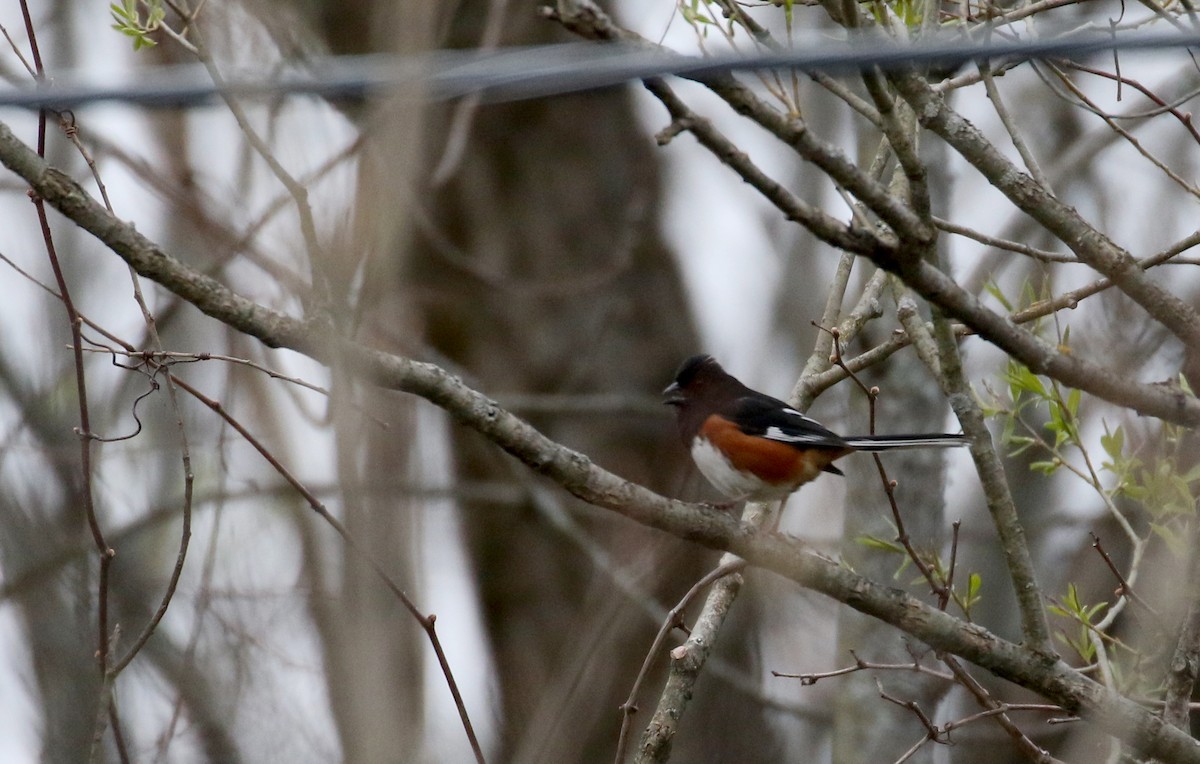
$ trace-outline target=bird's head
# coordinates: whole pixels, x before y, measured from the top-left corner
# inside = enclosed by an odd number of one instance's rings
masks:
[[[682,407],[699,397],[705,395],[712,395],[727,388],[740,388],[741,384],[731,376],[709,355],[696,355],[684,361],[671,384],[663,392],[663,404]]]

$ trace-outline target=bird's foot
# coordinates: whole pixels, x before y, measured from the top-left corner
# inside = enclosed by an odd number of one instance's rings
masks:
[[[717,511],[726,512],[740,505],[742,502],[738,500],[730,500],[732,501],[718,502],[703,502],[703,505]]]

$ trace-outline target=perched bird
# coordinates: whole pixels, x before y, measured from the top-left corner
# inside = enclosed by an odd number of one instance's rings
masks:
[[[698,468],[714,487],[732,500],[771,501],[783,499],[823,472],[844,474],[831,463],[852,452],[931,447],[950,447],[966,445],[963,434],[896,435],[842,437],[782,401],[749,388],[725,371],[710,355],[697,355],[685,361],[671,384],[663,392],[665,404],[676,407],[681,436]]]

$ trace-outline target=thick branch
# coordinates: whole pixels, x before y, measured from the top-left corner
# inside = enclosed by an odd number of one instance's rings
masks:
[[[1142,414],[1188,425],[1200,424],[1200,402],[1176,387],[1138,383],[1102,366],[1068,355],[986,307],[934,266],[919,261],[910,250],[926,244],[933,229],[876,182],[852,165],[840,152],[816,139],[804,124],[776,112],[730,75],[706,77],[700,80],[738,112],[755,120],[851,191],[895,230],[906,244],[900,249],[873,232],[840,222],[802,202],[759,169],[709,122],[697,116],[660,80],[647,80],[647,88],[662,100],[680,128],[690,130],[706,148],[779,207],[789,219],[800,223],[826,243],[867,257],[882,268],[900,275],[916,292],[1035,371]],[[558,9],[544,12],[583,37],[647,45],[651,44],[611,23],[589,0],[560,0]],[[1136,273],[1130,275],[1122,265],[1113,281],[1118,287],[1134,282],[1152,291],[1155,309],[1150,312],[1160,319],[1173,311],[1156,302],[1162,294],[1178,307],[1180,317],[1195,313],[1176,298],[1153,284],[1134,260],[1079,218],[1076,212],[1055,200],[1055,204],[1069,211],[1087,236],[1087,245],[1065,240],[1084,262],[1090,262],[1079,249],[1106,244],[1113,258],[1124,256]],[[980,139],[1014,175],[1024,177],[1027,194],[1054,199]],[[920,80],[926,99],[936,99],[950,116],[975,129],[947,108],[940,96]],[[917,100],[901,87],[904,96],[916,108],[926,103]],[[917,114],[927,128],[927,113]]]
[[[922,125],[942,138],[1014,204],[1066,244],[1080,260],[1108,277],[1121,290],[1189,347],[1200,348],[1200,316],[1193,307],[1168,290],[1155,283],[1138,265],[1132,256],[1087,222],[1074,208],[1060,200],[1013,164],[972,124],[949,107],[944,98],[916,74],[898,73],[892,77],[899,91],[915,110]]]
[[[907,257],[894,257],[882,250],[877,250],[870,256],[881,267],[898,274],[911,287],[929,302],[963,323],[1037,373],[1047,375],[1064,383],[1140,413],[1194,426],[1200,422],[1200,401],[1174,385],[1155,385],[1133,382],[1115,371],[1060,351],[1037,336],[984,306],[979,299],[962,288],[944,272],[928,262]]]
[[[142,275],[155,280],[207,314],[274,347],[288,347],[328,364],[340,363],[379,386],[424,397],[580,499],[684,539],[729,552],[899,628],[939,650],[949,652],[1034,691],[1073,712],[1092,719],[1145,754],[1165,760],[1200,764],[1200,743],[1067,666],[936,609],[900,590],[870,581],[813,552],[794,538],[761,532],[709,507],[669,500],[596,466],[584,455],[561,446],[441,368],[402,358],[334,337],[299,320],[257,304],[184,265],[99,205],[68,176],[51,169],[0,123],[0,161],[29,181],[42,198],[112,248]]]
[[[761,193],[790,220],[798,223],[832,246],[854,253],[866,253],[878,245],[878,238],[874,232],[852,224],[846,224],[818,208],[806,203],[759,168],[736,144],[721,133],[710,121],[691,110],[666,82],[660,79],[649,79],[644,82],[647,89],[661,101],[672,117],[673,124],[688,131],[721,162],[732,169],[745,181]]]
[[[721,98],[737,113],[750,119],[774,135],[803,158],[823,170],[833,181],[856,197],[891,228],[900,237],[911,241],[928,242],[937,234],[930,225],[899,199],[895,198],[888,188],[866,174],[839,149],[816,136],[802,119],[781,113],[729,73],[715,73],[691,78],[704,85]],[[662,48],[616,25],[590,0],[575,2],[560,1],[557,10],[544,10],[544,15],[555,19],[569,30],[586,39],[617,41],[658,50]]]

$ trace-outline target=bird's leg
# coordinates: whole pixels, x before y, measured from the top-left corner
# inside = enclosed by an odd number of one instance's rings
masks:
[[[738,499],[722,502],[703,502],[703,505],[715,510],[725,512],[730,510],[736,507],[744,501],[744,500]]]
[[[778,533],[784,509],[790,495],[780,500],[770,523],[770,527],[769,529],[771,533]]]

